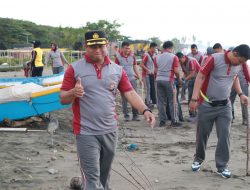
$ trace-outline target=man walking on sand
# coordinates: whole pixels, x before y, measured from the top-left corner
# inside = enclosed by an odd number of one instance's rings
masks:
[[[231,51],[213,54],[204,64],[204,66],[200,69],[195,82],[192,98],[189,105],[191,110],[196,111],[198,106],[198,125],[196,145],[196,152],[193,164],[191,166],[193,171],[199,171],[202,163],[205,159],[205,152],[209,136],[215,122],[218,140],[215,155],[215,159],[217,171],[218,174],[225,178],[231,178],[231,173],[228,169],[228,165],[230,154],[230,132],[232,116],[231,105],[229,98],[232,86],[233,86],[243,104],[248,105],[248,98],[242,93],[237,74],[241,68],[241,65],[245,63],[250,57],[250,51],[249,46],[244,44],[238,46]]]
[[[179,69],[179,63],[178,58],[177,56],[173,54],[173,49],[174,45],[172,41],[167,41],[162,44],[164,45],[163,46],[162,53],[156,57],[155,64],[156,79],[157,93],[157,104],[159,115],[159,127],[164,127],[166,123],[167,119],[166,110],[166,104],[170,105],[169,106],[170,113],[171,117],[171,127],[181,127],[181,123],[179,122],[178,111],[178,107],[174,79],[174,75],[175,75],[181,86],[182,81],[180,80]]]
[[[123,67],[126,72],[130,82],[132,85],[135,91],[137,91],[137,82],[136,78],[139,79],[140,85],[142,85],[142,81],[137,64],[135,56],[131,51],[129,42],[124,41],[123,43],[122,41],[121,49],[117,54],[115,62],[119,65]],[[122,96],[122,104],[124,117],[125,121],[129,121],[130,117],[128,111],[127,101],[126,97]],[[135,121],[140,121],[138,114],[138,110],[132,106],[132,113],[133,115],[132,120]]]
[[[146,53],[145,54],[142,60],[141,66],[142,68],[142,75],[145,88],[146,92],[146,105],[149,107],[153,107],[156,103],[156,99],[154,75],[154,65],[155,53],[157,49],[157,45],[155,42],[151,42],[153,43],[150,43],[150,48],[148,52]]]
[[[154,127],[155,117],[147,107],[139,96],[132,87],[126,73],[122,67],[110,61],[107,51],[107,40],[104,31],[90,31],[85,33],[85,37],[86,53],[83,59],[71,64],[66,71],[62,85],[60,96],[62,104],[68,104],[72,103],[73,117],[73,130],[76,137],[76,143],[83,183],[82,184],[82,189],[87,190],[110,190],[108,182],[110,174],[111,166],[114,158],[117,139],[117,117],[115,109],[116,107],[116,99],[117,89],[121,92],[131,105],[144,115],[145,119]]]

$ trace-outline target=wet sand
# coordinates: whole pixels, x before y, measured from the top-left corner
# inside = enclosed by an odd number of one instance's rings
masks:
[[[141,122],[124,122],[122,115],[119,115],[119,140],[115,159],[112,167],[111,184],[112,188],[116,190],[152,189],[157,190],[166,190],[170,189],[183,190],[193,190],[197,189],[212,190],[220,190],[249,189],[250,185],[250,177],[245,177],[246,161],[246,126],[242,126],[241,110],[238,99],[235,106],[236,120],[232,125],[231,136],[231,158],[229,166],[233,174],[232,179],[223,179],[215,173],[216,171],[214,158],[217,139],[214,127],[209,140],[206,155],[206,159],[200,172],[195,173],[191,171],[191,166],[195,149],[195,138],[196,126],[185,121],[182,128],[174,129],[169,127],[170,123],[164,128],[156,127],[153,131],[147,124],[141,115]],[[0,150],[0,190],[7,190],[15,189],[26,190],[68,190],[71,177],[80,175],[74,139],[71,127],[71,108],[52,112],[52,116],[58,118],[60,125],[54,136],[54,147],[51,146],[51,135],[45,131],[47,123],[34,124],[45,132],[0,132],[0,139],[1,143]],[[126,148],[129,143],[136,143],[138,150],[132,151],[128,151]],[[183,112],[186,119],[188,116],[187,105],[184,105]],[[121,105],[119,101],[117,108],[119,114],[121,114]],[[54,169],[56,174],[49,174],[48,169]],[[157,116],[157,108],[153,111]],[[125,177],[132,182],[129,182],[123,178]]]

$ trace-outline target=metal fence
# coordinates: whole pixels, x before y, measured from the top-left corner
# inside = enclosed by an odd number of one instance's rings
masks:
[[[19,50],[0,50],[0,65],[4,63],[7,63],[9,67],[14,66],[21,66],[27,61],[31,60],[31,55],[32,49],[25,50],[21,49],[17,49]],[[68,62],[71,63],[82,58],[82,56],[84,52],[82,51],[62,51]],[[44,50],[43,53],[43,60],[45,60],[45,57],[49,50]]]

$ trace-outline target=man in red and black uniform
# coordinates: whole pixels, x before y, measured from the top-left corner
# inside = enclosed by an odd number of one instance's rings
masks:
[[[196,152],[192,168],[193,171],[199,171],[202,163],[205,158],[205,152],[209,136],[215,122],[218,140],[216,149],[215,158],[217,173],[221,175],[222,177],[227,178],[231,177],[231,172],[227,169],[230,155],[230,132],[232,116],[231,109],[231,104],[229,99],[232,85],[239,96],[242,103],[246,105],[248,104],[248,98],[242,93],[237,74],[241,68],[241,65],[245,63],[250,57],[250,51],[249,46],[244,44],[238,46],[231,51],[220,53],[212,54],[211,58],[204,64],[197,76],[194,87],[192,98],[189,105],[191,110],[197,110],[198,103],[199,101],[198,114],[198,126],[196,143]]]
[[[110,61],[107,51],[107,40],[103,31],[90,31],[85,34],[86,53],[83,59],[73,63],[69,66],[65,74],[61,89],[60,95],[62,104],[68,104],[72,103],[73,117],[73,129],[76,139],[77,150],[83,182],[82,185],[84,190],[108,190],[108,180],[110,173],[112,162],[114,157],[117,139],[117,128],[116,99],[117,89],[121,92],[132,106],[142,113],[150,124],[154,126],[155,118],[139,96],[132,87],[126,73],[122,67]]]

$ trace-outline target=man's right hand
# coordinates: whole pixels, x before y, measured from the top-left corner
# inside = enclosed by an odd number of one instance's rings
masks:
[[[82,86],[80,77],[78,78],[73,91],[74,93],[74,97],[78,97],[78,98],[82,97],[85,93],[83,86]]]
[[[195,100],[195,101],[191,99],[189,105],[189,110],[192,111],[196,112],[197,110],[198,104],[198,100]]]

